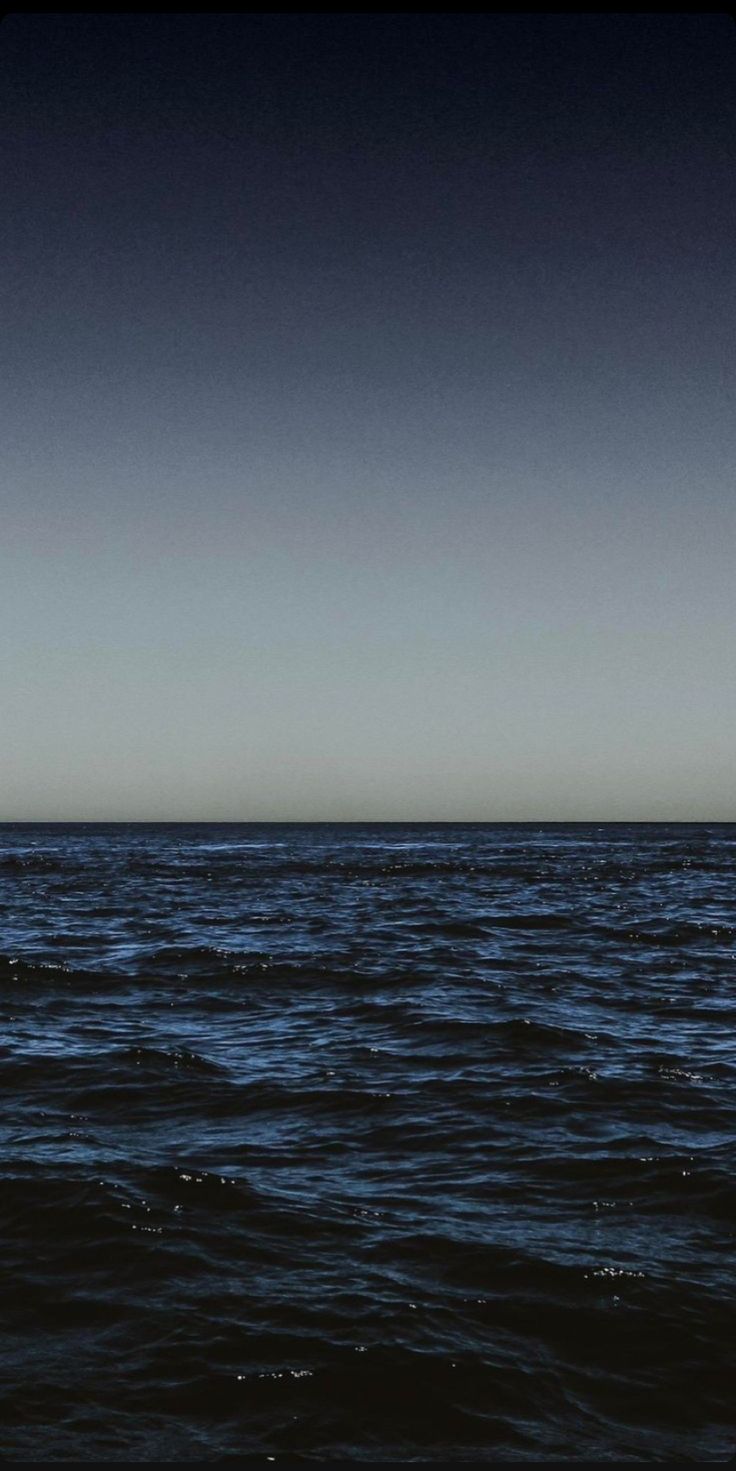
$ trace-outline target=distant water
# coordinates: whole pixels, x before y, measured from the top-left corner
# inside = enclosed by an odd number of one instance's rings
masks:
[[[736,826],[24,826],[0,828],[0,1163],[2,1455],[6,1460],[234,1461],[251,1459],[727,1461],[734,1454],[736,1383]]]

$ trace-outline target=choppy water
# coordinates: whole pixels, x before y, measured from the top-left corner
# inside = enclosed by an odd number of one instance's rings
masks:
[[[736,1253],[735,1110],[736,827],[722,826],[7,826],[0,830],[2,1454],[9,1460],[195,1460],[282,1459],[727,1461],[734,1451]]]

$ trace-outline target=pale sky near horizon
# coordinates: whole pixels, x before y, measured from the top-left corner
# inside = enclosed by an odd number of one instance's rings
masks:
[[[313,16],[11,15],[0,28],[0,150],[5,221],[3,281],[0,820],[736,820],[734,253],[735,27],[727,15]]]

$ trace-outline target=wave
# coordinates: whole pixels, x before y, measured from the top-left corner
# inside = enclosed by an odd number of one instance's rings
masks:
[[[24,1460],[346,1460],[717,1460],[731,1454],[734,1189],[733,890],[736,829],[467,828],[423,829],[236,828],[201,827],[5,830],[0,865],[4,921],[0,957],[0,1243],[6,1335],[5,1456]]]

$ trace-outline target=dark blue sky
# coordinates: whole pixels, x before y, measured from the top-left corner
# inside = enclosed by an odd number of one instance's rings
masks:
[[[105,15],[11,15],[0,29],[0,98],[3,195],[3,684],[4,818],[420,818],[733,817],[734,324],[736,29],[728,16]]]

